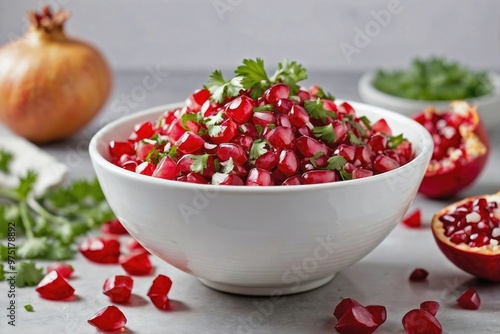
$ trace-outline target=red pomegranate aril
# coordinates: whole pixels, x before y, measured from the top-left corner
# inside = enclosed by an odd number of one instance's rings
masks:
[[[368,177],[373,175],[373,172],[370,170],[358,167],[357,167],[351,172],[352,176],[352,179],[358,179]]]
[[[339,155],[345,158],[347,162],[354,161],[356,153],[356,147],[344,144],[340,144],[335,150],[334,153],[335,155]]]
[[[297,173],[299,169],[299,166],[300,162],[296,154],[291,150],[283,150],[280,154],[278,163],[277,167],[284,175],[288,177]]]
[[[275,168],[273,172],[272,170],[271,176],[272,175],[273,184],[278,185],[282,184],[286,179],[288,177],[279,170],[280,169]]]
[[[431,314],[423,310],[419,309],[414,309],[405,314],[402,320],[403,326],[407,334],[442,334],[442,327],[438,320]]]
[[[358,161],[362,166],[366,167],[371,165],[371,151],[369,147],[370,146],[361,145],[356,147],[355,158],[355,165]]]
[[[140,251],[144,252],[148,252],[137,240],[131,237],[126,243],[126,247],[130,253],[131,252],[137,253]]]
[[[226,113],[235,123],[240,124],[247,123],[251,119],[253,112],[253,108],[255,107],[255,103],[250,97],[246,96],[240,96],[227,103],[225,109]]]
[[[82,255],[92,262],[105,264],[114,263],[118,263],[118,259],[120,255],[120,244],[118,240],[112,239],[107,239],[95,237],[87,237],[78,248]]]
[[[139,174],[150,176],[153,174],[156,167],[155,166],[152,162],[145,161],[140,164],[136,166],[135,172]]]
[[[402,219],[402,223],[406,226],[412,228],[420,228],[422,224],[421,217],[421,213],[420,209],[415,209],[412,213],[408,214]]]
[[[246,181],[246,185],[249,186],[269,186],[274,185],[274,182],[270,172],[264,169],[258,168],[253,168],[248,172],[248,176]]]
[[[325,99],[323,99],[323,108],[328,111],[332,111],[336,112],[338,109],[337,105],[331,100]]]
[[[126,255],[121,255],[119,258],[119,262],[125,271],[131,275],[143,276],[150,274],[152,269],[152,265],[149,259],[148,253],[140,252],[134,252],[130,254]]]
[[[53,270],[46,275],[38,284],[36,290],[42,298],[52,300],[61,300],[66,299],[74,295],[74,288],[70,286],[64,277],[57,271]]]
[[[478,294],[476,290],[469,288],[460,296],[457,300],[458,305],[463,309],[472,310],[477,310],[480,306],[480,299]]]
[[[285,180],[282,184],[283,186],[287,186],[300,185],[302,184],[302,179],[300,175],[293,175]]]
[[[303,184],[313,184],[326,183],[338,181],[338,179],[337,175],[334,171],[326,170],[314,170],[306,172],[302,175],[302,177]]]
[[[378,306],[370,306],[372,312],[354,300],[349,298],[344,298],[337,306],[334,312],[334,315],[338,321],[335,327],[338,333],[345,334],[371,334],[385,321],[386,315],[385,307],[377,305]]]
[[[385,306],[379,305],[367,305],[365,308],[370,312],[373,317],[376,324],[380,325],[384,323],[386,321],[387,317],[387,311]]]
[[[153,176],[159,178],[167,179],[170,180],[174,180],[179,173],[179,169],[177,163],[169,156],[164,156],[160,161],[156,167],[152,175]]]
[[[289,96],[290,92],[290,88],[286,85],[282,83],[279,83],[272,86],[265,91],[263,96],[267,102],[276,105],[279,100],[282,99],[287,99]]]
[[[310,100],[312,99],[312,95],[309,91],[302,89],[300,89],[297,94],[297,95],[300,99],[300,103],[303,104],[306,100]]]
[[[360,304],[355,300],[351,298],[343,298],[337,305],[334,310],[333,314],[337,320],[341,320],[339,319],[347,312],[355,306],[359,306],[362,304]]]
[[[140,124],[135,127],[135,131],[130,135],[129,140],[134,141],[136,142],[141,140],[150,138],[154,135],[155,131],[153,125],[149,122],[145,122],[141,124]]]
[[[188,107],[193,110],[198,111],[205,102],[209,99],[211,94],[210,93],[207,89],[201,89],[194,91],[190,97],[189,98],[189,103],[186,103]]]
[[[386,137],[379,134],[374,134],[376,135],[371,136],[368,142],[369,145],[372,151],[372,152],[376,153],[383,152],[386,148],[387,141]]]
[[[186,177],[185,182],[199,184],[207,184],[208,182],[202,175],[192,172],[186,175]]]
[[[336,143],[344,141],[347,138],[348,130],[345,124],[344,124],[337,120],[333,120],[331,123],[333,127],[334,132],[336,137]]]
[[[246,150],[244,151],[250,151],[251,148],[254,140],[251,136],[247,135],[240,135],[235,138],[234,138],[232,142],[241,146]]]
[[[217,136],[210,136],[211,141],[216,144],[226,143],[231,141],[235,136],[237,131],[237,124],[230,119],[227,119],[221,123],[222,130],[221,131]]]
[[[275,124],[276,122],[276,118],[273,113],[269,112],[254,112],[253,115],[252,119],[254,124],[257,125],[261,126],[263,128],[267,127],[270,124]]]
[[[243,180],[237,175],[233,174],[215,173],[212,179],[212,184],[219,185],[239,185],[243,186],[244,184]]]
[[[128,231],[124,228],[120,221],[116,218],[106,222],[101,225],[101,232],[109,234],[120,235],[129,235]]]
[[[170,302],[169,304],[168,294],[172,286],[172,282],[169,277],[159,274],[154,280],[148,292],[148,296],[152,302],[158,309],[165,310],[170,308]]]
[[[479,233],[474,233],[470,235],[469,240],[470,240],[468,244],[471,247],[481,247],[487,245],[489,245],[490,241],[490,239],[486,234],[482,232],[477,232]]]
[[[280,99],[276,104],[275,106],[276,110],[282,114],[288,114],[289,112],[295,104],[292,100],[288,99]]]
[[[425,301],[420,304],[420,309],[425,311],[429,313],[434,316],[436,315],[440,305],[438,302],[434,301]]]
[[[291,124],[288,116],[286,115],[279,115],[276,120],[276,125],[278,126],[290,128],[292,127],[292,124]]]
[[[338,111],[342,113],[344,113],[350,115],[355,115],[355,111],[353,107],[348,103],[346,102],[342,102],[337,108]]]
[[[127,302],[130,298],[133,287],[133,280],[131,277],[123,275],[117,275],[107,278],[103,286],[103,293],[109,297],[112,302],[119,303],[123,303]]]
[[[387,156],[383,155],[378,155],[375,159],[373,163],[373,168],[377,171],[381,173],[383,173],[397,168],[401,165],[398,162],[391,158]]]
[[[203,146],[205,142],[200,136],[190,131],[189,131],[187,132],[186,132],[176,141],[176,145],[179,151],[184,154],[188,153],[194,153],[203,147]]]
[[[62,277],[67,278],[65,279],[70,278],[71,274],[74,272],[74,268],[70,265],[65,263],[60,262],[56,262],[51,264],[47,267],[47,273],[48,273],[52,271],[57,271]]]
[[[295,144],[300,152],[304,157],[311,158],[316,154],[320,152],[327,156],[331,156],[331,150],[327,146],[315,139],[307,136],[303,136],[295,140]]]
[[[125,162],[120,166],[124,169],[128,170],[132,172],[135,172],[137,168],[138,164],[136,161],[129,161]]]
[[[232,158],[233,162],[239,164],[244,164],[248,159],[245,149],[241,146],[237,144],[231,143],[225,143],[219,145],[217,149],[217,155],[221,161],[226,161]]]
[[[300,136],[305,136],[309,137],[313,136],[313,134],[310,128],[306,126],[305,126],[298,128],[297,131]]]
[[[254,124],[250,123],[245,123],[247,124],[243,124],[238,127],[239,131],[242,135],[245,135],[251,137],[252,139],[256,139],[258,136],[258,132]]]
[[[287,127],[279,126],[270,131],[265,137],[271,145],[275,148],[282,149],[286,149],[291,148],[293,143],[294,137],[293,131]]]
[[[288,114],[289,122],[290,120],[291,125],[298,127],[306,126],[310,121],[310,119],[309,115],[304,108],[298,105],[294,105],[290,110]]]
[[[177,141],[186,131],[182,125],[181,121],[177,119],[176,118],[170,125],[167,130],[167,134],[169,138],[173,141]]]
[[[231,173],[236,175],[243,179],[247,177],[248,171],[246,167],[245,168],[246,164],[244,165],[243,165],[234,164],[233,169]],[[222,164],[220,165],[225,167],[224,163],[220,163]]]
[[[258,168],[264,169],[270,171],[277,165],[278,161],[278,154],[272,151],[268,151],[256,159],[254,166]]]
[[[102,331],[117,331],[121,329],[125,326],[127,322],[126,318],[120,309],[113,305],[106,307],[102,309],[94,315],[89,319],[88,318],[88,323],[93,326]]]
[[[110,141],[108,149],[112,157],[117,158],[119,158],[124,155],[131,155],[135,154],[135,150],[133,144],[129,142]]]
[[[219,109],[220,108],[218,104],[209,100],[206,100],[201,107],[201,112],[204,117],[209,117],[214,115],[218,113]]]
[[[427,279],[429,273],[424,269],[420,268],[416,268],[411,274],[409,278],[410,281],[417,282],[423,281]]]
[[[144,141],[140,141],[137,145],[136,153],[137,159],[141,160],[139,161],[144,161],[150,153],[155,147],[155,145]]]
[[[391,129],[385,120],[386,119],[381,119],[371,125],[371,127],[374,132],[384,134],[388,136],[392,136],[392,131]]]

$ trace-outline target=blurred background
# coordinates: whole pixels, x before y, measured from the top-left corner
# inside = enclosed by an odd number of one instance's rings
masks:
[[[47,3],[54,8],[63,7],[74,13],[67,26],[67,32],[92,42],[101,49],[115,70],[143,70],[148,66],[160,66],[167,70],[211,70],[215,68],[232,68],[245,57],[263,57],[269,65],[286,57],[297,60],[310,69],[360,71],[377,67],[400,67],[408,64],[413,57],[434,54],[447,56],[475,68],[500,68],[500,0],[474,0],[379,0],[363,1],[341,0],[290,1],[240,0],[154,0],[144,1],[122,0],[26,0],[20,1],[0,0],[0,45],[21,35],[26,28],[26,12]]]

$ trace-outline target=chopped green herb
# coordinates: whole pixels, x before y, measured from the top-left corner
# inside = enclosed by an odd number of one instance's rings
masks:
[[[211,95],[211,100],[217,103],[221,103],[224,102],[225,98],[230,97],[237,96],[243,87],[242,82],[242,77],[236,77],[226,82],[223,77],[221,70],[215,70],[209,77],[209,85],[205,87],[210,91]]]
[[[266,73],[264,66],[264,61],[260,58],[256,58],[256,60],[250,59],[243,59],[243,65],[240,65],[235,71],[235,75],[242,77],[241,83],[245,89],[251,90],[251,97],[255,99],[263,95],[264,91],[270,86],[271,82]]]
[[[21,288],[28,286],[35,286],[41,281],[44,276],[43,272],[43,268],[37,268],[34,262],[30,261],[23,261],[18,264],[17,268],[16,282],[16,286]]]
[[[307,70],[300,64],[295,61],[289,62],[287,58],[283,62],[278,64],[278,68],[270,80],[274,83],[280,82],[284,83],[289,86],[290,90],[290,95],[296,95],[300,88],[297,83],[303,80],[307,79]]]
[[[227,160],[226,164],[223,170],[224,175],[225,174],[228,174],[232,172],[234,168],[234,163],[232,158],[229,158],[229,160]]]
[[[339,171],[343,168],[347,161],[346,160],[343,156],[337,155],[338,156],[333,156],[328,159],[327,161],[328,163],[325,169],[331,170],[335,170]]]
[[[368,130],[369,130],[373,129],[371,127],[371,123],[369,119],[365,116],[362,116],[358,118],[364,123],[364,124]]]
[[[12,153],[4,150],[2,149],[0,149],[0,172],[7,173],[11,172],[10,171],[10,165],[14,157]]]
[[[360,138],[359,139],[351,129],[350,131],[348,131],[349,140],[352,144],[359,145],[363,145],[365,144]]]
[[[323,105],[323,101],[319,98],[315,100],[306,100],[304,104],[305,109],[312,118],[322,120],[320,121],[326,122],[326,115],[336,118],[336,114],[333,112],[325,110]]]
[[[271,104],[267,104],[262,106],[256,107],[254,107],[253,110],[255,112],[269,112],[274,110],[274,106]]]
[[[254,160],[261,156],[263,154],[267,152],[268,150],[265,146],[269,144],[267,140],[263,139],[258,139],[254,141],[250,150],[249,158],[250,160]]]
[[[390,149],[394,149],[398,147],[405,139],[403,136],[403,134],[400,134],[396,136],[389,137],[388,140],[387,144]]]
[[[318,87],[317,97],[324,99],[326,99],[334,101],[335,99],[335,97],[331,94],[329,92],[325,92],[322,87]]]
[[[314,154],[310,159],[310,161],[315,168],[317,167],[317,159],[320,157],[326,155],[322,152],[318,152]]]
[[[313,134],[318,138],[322,138],[325,142],[329,143],[334,142],[337,140],[332,124],[328,124],[324,126],[318,126],[313,128]]]
[[[209,154],[197,155],[192,155],[191,153],[190,157],[192,161],[190,168],[190,170],[196,173],[202,173],[207,167],[208,162]]]

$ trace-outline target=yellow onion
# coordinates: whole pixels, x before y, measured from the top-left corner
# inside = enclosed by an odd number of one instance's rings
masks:
[[[59,11],[53,14],[48,7],[44,7],[41,13],[28,13],[30,26],[28,31],[23,37],[0,48],[0,121],[17,134],[37,143],[44,143],[63,139],[74,133],[90,121],[103,106],[111,90],[111,72],[103,56],[92,46],[86,43],[66,36],[63,27],[70,14],[65,11]]]

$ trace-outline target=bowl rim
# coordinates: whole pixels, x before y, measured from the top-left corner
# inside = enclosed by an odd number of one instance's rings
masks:
[[[395,105],[407,109],[409,104],[423,108],[433,105],[439,108],[448,106],[450,102],[455,100],[417,100],[400,97],[383,92],[377,89],[373,84],[373,83],[377,70],[365,72],[358,82],[358,90],[360,93],[369,94],[374,98],[378,100],[382,100],[389,104]],[[500,98],[500,74],[495,71],[487,71],[487,73],[490,77],[493,87],[492,93],[478,97],[468,98],[463,100],[473,104],[488,104],[497,102]]]
[[[159,116],[162,112],[183,106],[181,102],[162,105],[146,109],[117,119],[107,124],[94,134],[89,143],[89,152],[92,163],[96,164],[112,173],[117,174],[125,178],[157,186],[166,185],[173,188],[210,191],[212,189],[217,189],[217,192],[242,193],[264,193],[287,192],[295,192],[341,188],[362,184],[368,184],[392,178],[397,175],[404,174],[414,166],[422,163],[426,160],[425,166],[427,166],[432,154],[433,142],[432,138],[428,131],[421,125],[412,119],[401,114],[379,107],[355,101],[337,99],[335,102],[347,102],[352,105],[354,109],[363,108],[367,108],[385,118],[386,115],[398,122],[406,123],[411,126],[418,129],[418,134],[422,141],[422,147],[420,152],[408,163],[393,170],[365,178],[318,184],[291,186],[269,186],[265,187],[237,186],[225,186],[209,184],[197,184],[164,179],[140,174],[126,170],[115,165],[100,154],[97,148],[103,137],[122,125],[122,124],[135,119],[139,120],[151,115]]]

